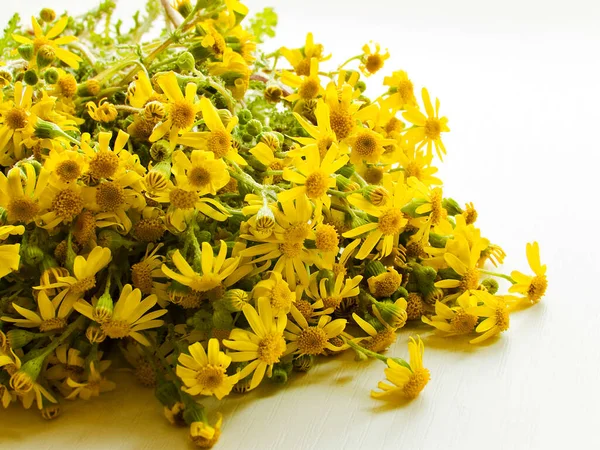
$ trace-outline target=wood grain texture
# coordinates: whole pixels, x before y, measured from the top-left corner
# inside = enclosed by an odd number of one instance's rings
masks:
[[[432,96],[441,98],[441,113],[449,117],[448,155],[440,170],[446,196],[475,203],[484,235],[507,250],[506,268],[526,271],[525,242],[539,240],[543,262],[548,265],[549,290],[541,305],[513,314],[509,331],[487,345],[471,346],[461,340],[443,341],[432,337],[421,328],[403,331],[390,353],[406,357],[407,334],[421,332],[426,345],[425,364],[431,371],[432,380],[420,397],[410,404],[396,405],[369,398],[369,392],[383,376],[383,364],[377,361],[355,364],[350,354],[328,360],[308,375],[297,376],[284,388],[266,384],[247,396],[231,395],[219,405],[209,400],[210,410],[224,413],[223,435],[217,448],[230,450],[329,449],[467,449],[504,450],[569,448],[600,449],[600,435],[597,430],[600,413],[600,300],[596,283],[600,276],[598,178],[600,148],[597,142],[600,67],[597,56],[600,45],[600,3],[593,1],[550,2],[537,0],[400,2],[387,0],[355,1],[289,1],[248,0],[252,10],[274,3],[280,14],[279,38],[268,46],[301,46],[309,28],[337,59],[333,65],[356,53],[369,38],[379,42],[393,53],[383,72],[406,69],[417,86],[427,85]],[[54,422],[45,422],[35,413],[14,408],[0,412],[0,448],[8,450],[116,449],[121,450],[187,449],[187,431],[169,426],[151,392],[128,381],[127,374],[117,372],[118,389],[90,402],[65,403],[64,415]],[[95,1],[29,0],[18,6],[20,12],[36,12],[42,5],[83,11]],[[119,16],[129,19],[142,0],[121,2]],[[12,11],[1,8],[0,17],[4,23]],[[384,77],[378,74],[369,80],[378,85]]]

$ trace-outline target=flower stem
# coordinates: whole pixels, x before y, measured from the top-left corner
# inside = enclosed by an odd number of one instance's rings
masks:
[[[488,275],[505,279],[513,284],[516,284],[516,281],[509,276],[507,275],[494,272],[482,269],[478,269],[480,273]]]

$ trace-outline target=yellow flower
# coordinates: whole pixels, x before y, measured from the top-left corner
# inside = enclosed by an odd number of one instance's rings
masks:
[[[13,167],[8,173],[8,178],[0,172],[0,206],[6,210],[8,223],[14,223],[21,222],[27,224],[33,222],[37,216],[40,209],[39,201],[41,196],[44,192],[50,173],[43,169],[37,174],[32,164],[26,163],[18,167]]]
[[[296,293],[290,289],[289,285],[282,277],[281,273],[273,271],[268,278],[257,283],[253,290],[253,297],[257,299],[264,298],[268,299],[275,315],[286,314],[290,311],[292,305],[296,300]]]
[[[44,162],[44,168],[50,175],[49,183],[57,187],[63,186],[70,183],[74,183],[88,170],[89,159],[79,152],[71,150],[58,151],[54,148],[50,153],[48,158]]]
[[[545,293],[547,288],[546,265],[540,265],[539,244],[536,242],[526,244],[526,249],[527,259],[534,276],[528,276],[518,271],[512,271],[511,276],[517,283],[510,287],[509,292],[518,293],[524,295],[527,300],[533,303],[539,302]]]
[[[100,100],[97,106],[94,102],[90,102],[86,103],[88,113],[93,120],[100,122],[106,123],[114,121],[117,118],[118,112],[115,106],[104,98]]]
[[[279,362],[280,358],[286,353],[286,341],[282,335],[287,323],[287,315],[281,314],[275,318],[268,298],[264,297],[257,300],[258,311],[250,305],[244,305],[243,312],[252,330],[233,329],[228,340],[223,340],[223,344],[228,348],[237,351],[229,353],[232,361],[249,363],[238,373],[241,380],[253,373],[249,390],[256,388],[263,379],[266,371],[268,378],[272,375],[273,365]]]
[[[329,108],[330,124],[332,130],[335,134],[337,140],[341,142],[352,134],[356,125],[356,115],[361,105],[359,102],[354,102],[354,90],[352,86],[346,83],[341,86],[336,86],[335,82],[330,82],[326,88],[324,99]],[[340,93],[337,92],[340,88]]]
[[[172,262],[181,274],[172,270],[165,264],[162,265],[162,271],[170,278],[188,287],[197,292],[205,292],[221,285],[223,280],[234,273],[240,261],[240,257],[226,258],[227,252],[227,246],[225,242],[221,240],[220,249],[216,259],[211,246],[208,242],[202,242],[201,267],[202,274],[196,273],[177,249],[172,257]]]
[[[415,198],[423,201],[414,211],[420,215],[426,215],[426,218],[419,218],[415,220],[419,229],[417,233],[412,238],[413,241],[421,242],[425,246],[428,242],[431,229],[442,235],[448,235],[452,234],[452,226],[448,220],[448,215],[447,211],[443,206],[443,189],[438,187],[430,188],[414,177],[408,178],[408,185],[415,190]]]
[[[219,438],[221,433],[222,419],[222,414],[217,413],[217,420],[214,427],[203,421],[195,421],[190,424],[190,438],[195,445],[200,448],[211,448],[215,445]],[[237,0],[226,0],[226,3],[229,3]]]
[[[13,318],[5,316],[1,317],[0,319],[7,322],[12,322],[21,327],[26,328],[39,328],[40,332],[56,331],[60,331],[66,326],[68,317],[72,311],[72,302],[64,301],[68,290],[63,290],[51,300],[49,298],[45,291],[39,291],[37,298],[37,304],[39,313],[37,313],[22,307],[13,302],[13,308],[25,319],[19,318]]]
[[[393,384],[379,382],[378,387],[384,391],[371,391],[371,396],[375,398],[384,398],[393,395],[399,394],[407,399],[411,400],[417,397],[430,380],[430,374],[429,370],[423,367],[423,362],[424,344],[420,338],[416,341],[411,337],[408,346],[410,358],[410,364],[404,361],[399,363],[390,358],[387,361],[388,368],[384,370],[387,380]]]
[[[74,302],[86,292],[95,287],[96,283],[96,274],[109,264],[111,257],[111,252],[109,248],[97,246],[86,257],[79,255],[75,258],[73,268],[73,276],[56,276],[57,282],[41,286],[38,286],[33,289],[42,289],[44,290],[56,288],[64,288],[69,290],[71,302]]]
[[[237,117],[232,117],[225,127],[216,107],[204,96],[200,101],[200,106],[203,118],[206,125],[210,131],[206,132],[189,132],[185,133],[178,139],[178,143],[190,147],[212,152],[215,159],[219,159],[224,158],[242,165],[246,165],[245,161],[237,152],[232,144],[233,140],[231,132],[237,124]]]
[[[313,34],[309,32],[306,37],[305,44],[302,48],[294,49],[290,49],[283,47],[279,49],[280,54],[285,57],[295,70],[296,74],[300,76],[309,74],[310,70],[311,59],[314,58],[321,62],[329,59],[332,55],[323,55],[323,44],[315,44]]]
[[[231,92],[235,99],[242,100],[249,86],[250,71],[246,62],[243,56],[237,53],[228,46],[223,53],[222,62],[218,61],[213,63],[209,63],[209,74],[215,76],[219,76],[223,78],[225,85]]]
[[[112,148],[110,148],[110,142],[112,138],[112,132],[100,132],[98,135],[98,143],[97,148],[93,148],[90,144],[90,135],[86,133],[82,134],[81,145],[81,149],[89,159],[89,171],[93,178],[100,179],[104,178],[108,179],[112,178],[126,170],[120,157],[121,152],[127,152],[126,147],[130,135],[119,129]]]
[[[164,280],[165,276],[161,268],[164,257],[156,254],[163,246],[162,242],[153,248],[153,244],[148,245],[143,259],[131,266],[131,279],[134,287],[140,289],[143,295],[155,294],[157,297],[157,301],[162,308],[166,305],[167,293],[167,283],[157,280]]]
[[[364,53],[361,59],[361,64],[359,68],[365,76],[369,76],[376,73],[383,67],[384,63],[390,56],[389,52],[386,50],[384,54],[379,53],[381,49],[379,44],[375,44],[375,48],[374,51],[369,44],[365,44],[362,49]]]
[[[477,265],[480,255],[482,249],[478,242],[471,245],[464,236],[458,235],[453,239],[449,239],[446,244],[446,251],[444,254],[444,259],[447,265],[457,273],[462,278],[458,279],[447,279],[435,282],[435,286],[439,288],[450,289],[458,289],[457,293],[446,297],[446,301],[456,298],[465,291],[477,289],[479,285],[479,272]]]
[[[137,79],[131,83],[127,91],[129,104],[136,108],[144,108],[146,104],[152,101],[158,101],[163,100],[163,97],[154,90],[146,72],[147,71],[141,70],[137,74]]]
[[[334,310],[339,307],[342,302],[345,298],[353,297],[359,294],[359,287],[360,281],[364,278],[360,275],[346,279],[343,274],[338,274],[333,284],[328,279],[322,278],[318,283],[318,272],[312,276],[310,285],[306,293],[311,298],[317,301],[322,301],[325,308]]]
[[[102,372],[108,368],[108,365],[102,365],[97,369],[94,361],[92,361],[89,366],[89,370],[86,382],[78,382],[70,378],[67,379],[67,384],[74,390],[65,398],[70,399],[80,398],[84,400],[88,400],[92,397],[98,397],[101,393],[114,390],[117,385],[113,382],[108,380],[103,376]]]
[[[315,207],[317,211],[321,210],[323,205],[329,210],[332,201],[327,192],[329,188],[334,188],[336,184],[333,176],[335,172],[345,165],[348,161],[348,155],[339,156],[338,151],[336,147],[331,147],[321,160],[317,146],[312,146],[305,149],[305,159],[296,161],[295,165],[295,169],[285,168],[282,175],[284,179],[298,185],[290,189],[283,191],[278,194],[278,200],[283,203],[289,202],[302,196],[306,196],[311,200],[315,202]]]
[[[426,186],[435,185],[441,185],[442,181],[433,175],[438,172],[438,168],[431,165],[433,154],[426,155],[413,146],[397,153],[397,161],[404,172],[404,176],[407,180],[414,177]]]
[[[219,400],[228,395],[239,378],[239,373],[232,376],[226,376],[226,371],[231,362],[231,358],[219,350],[219,341],[213,338],[208,341],[208,355],[201,343],[197,342],[188,347],[189,355],[181,353],[178,359],[179,363],[176,368],[176,375],[181,378],[185,386],[181,389],[190,395],[195,396],[200,394],[209,396],[214,394]]]
[[[413,84],[405,71],[395,71],[392,75],[384,78],[384,85],[390,86],[395,91],[384,101],[385,105],[395,110],[401,110],[417,106],[417,102],[415,97]]]
[[[101,323],[101,329],[105,332],[107,336],[113,339],[121,339],[127,337],[131,337],[141,344],[147,346],[151,345],[147,338],[141,332],[141,331],[162,326],[165,321],[157,319],[167,313],[167,309],[160,309],[148,313],[149,310],[156,305],[157,301],[156,295],[151,295],[147,297],[142,301],[142,292],[138,289],[134,289],[128,284],[123,287],[118,300],[114,305],[112,315],[106,320]],[[80,300],[73,306],[77,311],[83,315],[93,320],[96,320],[93,306],[85,300]]]
[[[188,83],[185,88],[185,97],[180,88],[176,76],[174,72],[170,72],[157,78],[157,82],[165,94],[168,100],[168,114],[165,119],[155,127],[149,139],[150,142],[155,142],[160,139],[168,133],[168,139],[173,150],[175,147],[180,133],[190,130],[195,122],[196,116],[200,108],[200,103],[196,102],[196,95],[197,85],[192,82]]]
[[[382,239],[382,246],[380,252],[381,258],[389,255],[398,243],[399,237],[408,221],[400,209],[407,203],[409,193],[405,185],[401,182],[393,182],[389,176],[384,176],[383,187],[380,204],[375,205],[366,199],[360,194],[353,194],[348,197],[348,201],[353,205],[378,219],[377,223],[370,223],[362,225],[344,233],[343,237],[353,238],[369,232],[356,257],[360,259],[365,259]]]
[[[369,335],[366,339],[361,337],[357,338],[345,333],[346,337],[350,338],[355,342],[360,342],[362,347],[374,352],[381,352],[386,350],[397,340],[396,328],[390,326],[386,322],[382,323],[383,329],[379,330],[356,314],[357,313],[353,313],[352,316],[357,325],[365,332]]]
[[[466,312],[472,315],[486,318],[477,327],[475,331],[482,334],[469,342],[473,344],[482,342],[502,332],[506,331],[509,327],[510,321],[507,304],[503,297],[492,295],[485,291],[481,290],[471,290],[471,293],[484,305],[478,306],[474,306],[467,309]]]
[[[4,261],[0,268],[0,279],[10,273],[19,269],[20,259],[20,243],[15,244],[0,244],[0,261]],[[0,242],[6,239],[11,235],[19,235],[23,234],[25,230],[24,226],[20,225],[18,226],[6,225],[4,226],[0,226]]]
[[[318,355],[325,354],[326,350],[333,351],[339,351],[348,348],[344,345],[338,347],[329,341],[339,336],[344,330],[347,323],[347,319],[338,319],[332,320],[330,316],[326,315],[321,315],[316,325],[310,325],[306,319],[295,306],[292,306],[291,314],[295,322],[288,321],[284,335],[289,342],[286,351],[286,355],[290,354],[299,355]]]
[[[435,311],[436,315],[429,319],[424,314],[421,318],[423,322],[436,328],[442,335],[447,336],[461,335],[471,333],[475,328],[479,319],[477,315],[468,312],[472,307],[477,306],[477,297],[473,296],[467,291],[462,294],[457,300],[457,306],[450,307],[441,302],[437,301],[435,305]]]
[[[32,16],[32,25],[34,33],[34,38],[33,40],[24,36],[12,34],[13,39],[21,44],[33,44],[34,52],[30,61],[30,67],[35,68],[36,64],[37,55],[41,48],[48,55],[53,55],[66,64],[74,69],[78,69],[81,58],[73,53],[58,46],[65,45],[73,42],[78,39],[74,36],[65,36],[58,38],[57,36],[63,32],[68,23],[68,16],[65,15],[44,35],[43,31],[36,18]]]
[[[197,191],[199,195],[211,194],[215,195],[217,191],[227,184],[230,180],[230,176],[225,163],[222,159],[215,159],[214,153],[205,151],[197,150],[192,151],[189,159],[183,152],[178,150],[173,153],[173,163],[172,172],[178,180],[178,186],[185,189]]]
[[[14,99],[0,104],[0,120],[2,123],[0,127],[0,157],[11,140],[13,147],[19,147],[22,141],[27,137],[33,133],[32,129],[28,132],[27,128],[37,120],[32,107],[33,86],[25,85],[19,80],[14,86]]]
[[[382,156],[385,151],[385,147],[396,143],[395,139],[385,139],[378,133],[368,128],[359,128],[353,135],[349,137],[347,141],[351,148],[350,162],[353,164],[360,164],[364,162],[375,164],[379,162]]]
[[[423,87],[422,92],[423,102],[427,116],[426,116],[416,107],[410,105],[402,115],[408,121],[413,124],[412,128],[407,129],[404,135],[408,140],[419,144],[419,149],[426,145],[428,154],[432,154],[432,147],[435,147],[438,157],[442,160],[442,154],[446,154],[446,150],[441,139],[441,133],[450,131],[447,125],[448,119],[445,117],[439,117],[439,110],[440,102],[436,98],[436,107],[434,112],[427,89]]]
[[[310,100],[315,98],[324,94],[324,90],[320,83],[318,61],[316,58],[311,58],[310,63],[310,69],[308,75],[297,75],[288,71],[283,71],[281,75],[280,81],[284,84],[297,89],[296,93],[285,97],[285,99],[291,102],[301,99],[304,100]]]
[[[319,99],[315,108],[315,117],[317,122],[316,126],[306,119],[297,113],[293,113],[295,118],[311,137],[297,137],[292,138],[304,146],[288,152],[288,156],[301,156],[312,147],[316,147],[322,159],[330,148],[339,146],[336,137],[331,127],[329,106],[323,100]]]
[[[63,222],[64,224],[71,223],[83,210],[85,205],[82,195],[82,185],[75,183],[70,183],[69,185],[59,186],[47,185],[40,198],[40,207],[41,211],[36,221],[37,225],[45,229],[52,230]]]

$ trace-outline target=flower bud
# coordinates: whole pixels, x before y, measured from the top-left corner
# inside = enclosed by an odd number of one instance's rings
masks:
[[[31,60],[31,59],[33,55],[33,46],[30,44],[23,44],[18,47],[17,50],[19,54],[23,59],[27,61]]]
[[[225,309],[218,309],[214,311],[212,318],[212,322],[214,327],[220,329],[228,329],[232,328],[233,324],[233,319],[230,312]]]
[[[38,83],[39,79],[37,74],[35,70],[31,69],[29,69],[24,73],[23,80],[25,83],[31,86],[35,86]]]
[[[405,309],[401,308],[398,301],[394,303],[390,302],[381,302],[377,301],[372,307],[373,314],[383,323],[388,325],[392,328],[400,328],[405,325],[407,318],[407,313]]]
[[[48,68],[44,73],[43,77],[44,77],[45,82],[49,84],[56,84],[59,78],[59,72],[54,68]]]
[[[240,124],[243,125],[247,124],[252,118],[252,113],[247,109],[243,109],[238,112],[237,116]]]
[[[373,261],[368,261],[365,266],[365,272],[366,278],[375,277],[382,274],[386,273],[386,269],[383,264],[379,261],[375,260],[371,260]]]
[[[262,124],[259,120],[255,119],[251,119],[246,125],[246,132],[253,136],[254,137],[258,136],[262,131]]]
[[[242,311],[243,307],[248,303],[249,299],[249,295],[247,292],[240,289],[230,289],[224,294],[223,301],[223,305],[227,310],[231,312],[235,312]]]
[[[8,85],[12,82],[13,78],[12,74],[7,70],[1,69],[0,70],[0,88],[2,88]]]
[[[307,372],[313,367],[314,363],[314,355],[301,355],[294,359],[292,364],[294,369],[299,372]]]
[[[227,127],[231,120],[233,116],[229,110],[225,109],[219,109],[217,112],[224,126]]]
[[[263,131],[260,135],[260,142],[261,142],[268,146],[271,150],[275,151],[279,149],[281,144],[281,142],[279,138],[275,132],[265,132]]]
[[[189,14],[191,14],[193,10],[193,6],[191,4],[190,0],[180,0],[175,3],[176,7],[176,10],[185,18],[189,16]]]
[[[94,320],[98,323],[103,323],[109,320],[112,316],[114,304],[110,294],[107,289],[104,294],[100,298],[97,303],[93,311],[92,316]]]
[[[442,207],[447,210],[448,215],[450,216],[454,216],[460,214],[464,212],[457,202],[453,199],[451,198],[447,198],[442,200]]]
[[[277,384],[283,384],[287,383],[289,374],[290,374],[293,367],[291,363],[278,363],[274,365],[272,374],[271,381]]]
[[[355,169],[354,165],[345,165],[336,172],[337,173],[349,179],[350,179],[353,174],[355,173]]]
[[[270,85],[265,88],[264,93],[264,99],[270,103],[278,103],[281,99],[283,92],[281,88],[279,86],[275,85]]]
[[[60,415],[61,411],[61,407],[57,404],[53,404],[49,403],[48,406],[44,405],[40,412],[42,417],[46,420],[51,420],[55,419]],[[47,402],[46,398],[44,397],[42,401],[45,403]]]
[[[97,344],[102,342],[106,339],[106,335],[102,328],[96,324],[92,324],[87,328],[85,333],[86,337],[91,344]]]
[[[348,192],[355,191],[361,188],[359,184],[341,175],[336,176],[336,186],[340,191],[344,192]]]
[[[43,68],[49,65],[54,61],[56,56],[53,48],[49,45],[42,45],[37,51],[36,61],[39,68]]]
[[[18,394],[26,394],[32,389],[41,371],[46,355],[43,353],[29,360],[22,365],[21,368],[12,375],[9,382],[12,389]],[[27,356],[31,355],[31,352],[30,352]]]
[[[437,248],[445,248],[448,237],[431,232],[429,236],[429,242],[432,247]]]
[[[16,350],[22,348],[28,344],[34,339],[41,335],[21,329],[12,329],[7,332],[6,335],[7,340],[11,348]]]
[[[43,8],[40,12],[40,17],[44,22],[49,23],[53,22],[56,18],[56,12],[53,10],[49,8]]]
[[[497,280],[496,280],[492,278],[486,278],[481,283],[491,295],[495,295],[499,288],[499,284],[498,284]]]
[[[96,96],[100,92],[101,86],[98,80],[92,78],[85,81],[85,82],[78,85],[77,92],[80,96]]]
[[[183,71],[192,71],[195,67],[195,59],[191,52],[186,51],[181,53],[177,59],[176,64],[179,69]]]

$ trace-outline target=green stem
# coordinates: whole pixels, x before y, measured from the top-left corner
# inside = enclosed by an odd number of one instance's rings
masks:
[[[352,61],[355,60],[359,59],[364,55],[360,54],[362,55],[357,55],[350,58],[343,63],[338,67],[338,70],[340,70],[346,65]]]
[[[479,269],[479,272],[483,274],[501,278],[505,279],[513,284],[516,284],[516,281],[509,276],[507,275],[494,272],[482,269]]]

